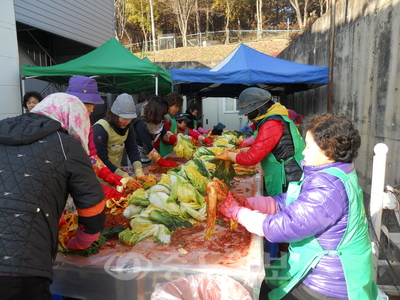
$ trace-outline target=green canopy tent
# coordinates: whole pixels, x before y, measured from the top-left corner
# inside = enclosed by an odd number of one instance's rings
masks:
[[[172,82],[170,73],[158,65],[147,59],[140,59],[133,54],[114,38],[110,38],[106,43],[87,54],[68,62],[53,66],[45,67],[26,65],[22,66],[22,79],[34,78],[60,85],[60,86],[67,85],[71,76],[80,75],[91,77],[96,79],[100,91],[106,93],[113,93],[118,94],[123,93],[138,94],[145,91],[157,94],[169,93],[172,89]]]

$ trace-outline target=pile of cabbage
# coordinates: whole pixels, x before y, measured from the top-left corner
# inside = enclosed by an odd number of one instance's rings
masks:
[[[157,243],[161,244],[170,243],[171,235],[174,230],[178,229],[191,227],[194,222],[206,220],[206,202],[204,198],[206,184],[211,179],[211,174],[206,168],[201,160],[192,160],[174,169],[169,171],[168,174],[163,174],[160,182],[147,190],[143,189],[138,189],[132,194],[128,200],[128,205],[124,212],[124,216],[131,219],[130,224],[131,229],[126,229],[119,234],[119,239],[125,244],[132,246],[147,237],[152,236]]]
[[[162,179],[155,185],[146,190],[142,188],[135,191],[128,199],[128,205],[124,212],[124,216],[130,219],[130,227],[119,234],[119,239],[125,244],[132,246],[151,235],[158,244],[170,243],[172,231],[179,229],[191,227],[196,222],[205,222],[207,218],[205,197],[207,184],[214,176],[224,181],[229,185],[235,174],[232,164],[223,160],[215,159],[216,155],[220,154],[224,148],[234,146],[238,138],[232,134],[223,135],[217,138],[213,147],[196,147],[191,154],[192,159],[176,168],[169,170],[167,174],[162,174]],[[183,149],[186,144],[185,138],[181,138],[181,152],[189,153]],[[187,145],[191,152],[194,146]]]

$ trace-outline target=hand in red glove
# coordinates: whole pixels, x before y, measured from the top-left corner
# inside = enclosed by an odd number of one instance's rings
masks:
[[[232,191],[229,191],[229,192],[232,196],[239,206],[248,208],[252,210],[253,210],[253,207],[248,200],[250,198],[243,197],[238,195]]]
[[[103,191],[105,195],[104,198],[105,199],[109,199],[113,198],[114,200],[118,200],[122,197],[124,197],[126,196],[122,194],[115,190],[114,188],[106,186],[102,184]]]
[[[231,192],[228,192],[228,194],[227,198],[220,203],[218,208],[221,213],[225,216],[234,220],[237,221],[237,216],[240,208],[241,208],[233,197]]]
[[[80,227],[79,227],[77,231],[77,233],[75,237],[71,238],[68,242],[66,246],[71,250],[82,250],[88,248],[93,242],[97,240],[100,234],[100,232],[95,234],[88,234],[82,231]]]
[[[164,167],[170,167],[174,168],[179,166],[178,164],[173,161],[160,157],[156,162],[158,164]]]
[[[176,144],[177,140],[178,142],[178,137],[176,135],[172,135],[171,137],[170,135],[169,142],[172,144]]]
[[[178,164],[170,160],[165,159],[161,157],[161,156],[156,149],[153,149],[148,155],[148,157],[158,164],[164,167],[175,167],[179,166]]]
[[[166,141],[166,143],[171,145],[176,143],[178,140],[178,138],[176,134],[175,136],[172,132],[168,131],[166,132],[168,133],[164,134],[163,138],[162,138],[165,143]]]
[[[203,139],[203,142],[209,145],[212,145],[214,141],[211,139],[206,137],[206,138]]]
[[[114,186],[118,186],[122,185],[121,180],[123,177],[112,172],[111,171],[110,169],[106,167],[106,168],[103,167],[98,173],[97,175],[102,179],[108,183]]]

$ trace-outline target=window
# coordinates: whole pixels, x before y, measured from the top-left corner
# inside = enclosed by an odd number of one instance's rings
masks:
[[[223,98],[224,102],[224,113],[233,113],[237,114],[238,113],[237,104],[237,99],[233,98]]]

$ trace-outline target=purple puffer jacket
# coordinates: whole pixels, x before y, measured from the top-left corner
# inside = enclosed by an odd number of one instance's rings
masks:
[[[274,215],[268,215],[264,222],[263,227],[265,237],[271,242],[289,242],[298,241],[314,235],[325,250],[335,250],[343,236],[347,227],[349,203],[344,185],[340,179],[324,172],[317,172],[332,167],[336,167],[348,174],[354,171],[354,164],[336,162],[331,164],[316,166],[304,166],[304,180],[301,193],[297,199],[287,206],[285,202],[286,194],[274,196],[279,206],[278,213]],[[321,294],[336,298],[347,299],[347,290],[343,270],[339,257],[334,255],[325,255],[316,266],[302,282],[311,289]]]

